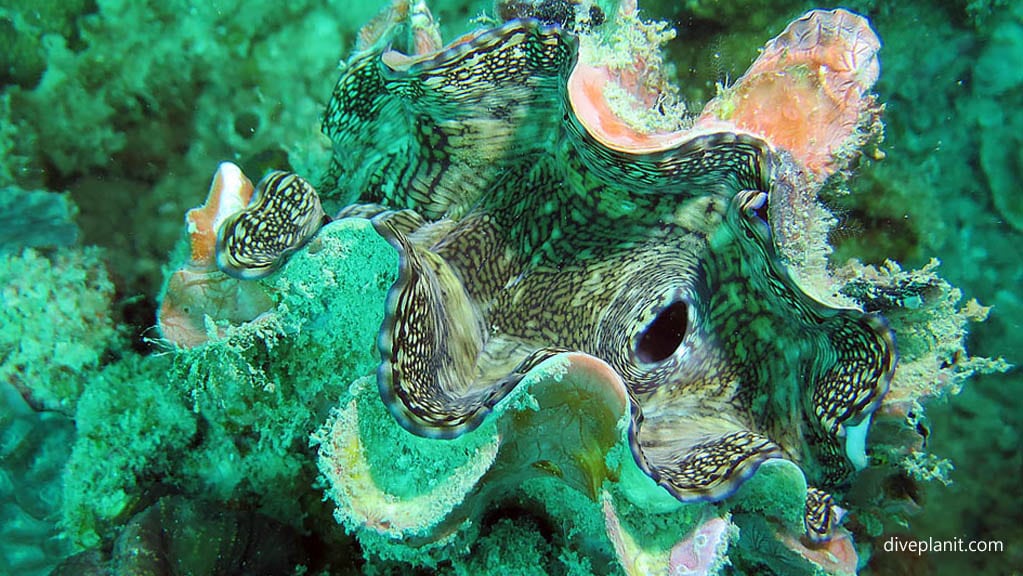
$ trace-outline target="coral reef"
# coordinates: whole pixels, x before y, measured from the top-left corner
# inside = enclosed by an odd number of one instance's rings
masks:
[[[78,219],[84,242],[105,247],[112,277],[122,292],[143,298],[124,312],[138,333],[149,328],[166,256],[178,238],[180,214],[198,203],[210,163],[228,158],[257,173],[269,165],[290,165],[313,173],[323,161],[326,148],[318,141],[317,126],[329,80],[356,24],[368,20],[377,9],[371,5],[352,7],[346,2],[299,2],[283,7],[249,1],[202,5],[182,0],[169,3],[102,0],[94,2],[13,2],[0,9],[0,33],[11,40],[15,75],[0,96],[0,185],[14,184],[29,190],[67,190],[81,209]]]
[[[81,395],[75,415],[77,433],[65,469],[62,524],[67,534],[76,545],[87,548],[98,546],[103,538],[110,538],[153,495],[154,479],[171,474],[179,465],[197,432],[198,420],[183,400],[180,391],[171,386],[153,386],[148,383],[167,379],[168,360],[150,361],[131,356],[110,366],[93,379]],[[112,449],[125,443],[127,448]]]
[[[117,344],[118,335],[111,313],[114,288],[109,278],[100,250],[95,248],[71,248],[58,252],[51,258],[28,247],[19,253],[0,253],[0,293],[4,303],[0,313],[0,382],[13,386],[37,408],[73,414],[79,397],[87,384],[96,374],[104,354]]]
[[[25,244],[53,245],[55,236],[49,233],[67,224],[58,220],[53,227],[41,225],[38,234],[26,233],[20,224],[12,227],[11,241],[0,254],[0,386],[0,514],[4,519],[0,537],[0,565],[16,574],[44,573],[72,550],[72,543],[59,522],[64,504],[63,476],[76,431],[75,424],[67,416],[75,413],[84,390],[98,379],[105,357],[120,346],[121,338],[111,314],[114,290],[98,248],[67,247],[51,255],[33,248],[20,248]]]
[[[644,473],[630,475],[641,483],[655,481],[675,497],[686,501],[719,500],[729,495],[766,460],[792,454],[815,479],[836,485],[852,467],[865,465],[862,440],[869,418],[887,387],[894,359],[885,327],[852,311],[841,311],[799,300],[804,298],[779,269],[754,264],[765,259],[774,266],[773,244],[768,235],[747,232],[748,239],[765,241],[742,250],[741,243],[730,241],[749,225],[732,211],[750,214],[766,202],[726,186],[732,178],[758,185],[758,162],[764,163],[771,179],[775,160],[767,145],[743,133],[730,122],[732,117],[741,119],[747,106],[759,111],[760,93],[810,94],[811,108],[834,110],[839,118],[825,134],[807,138],[834,137],[826,154],[833,160],[814,160],[807,149],[791,149],[796,163],[805,162],[813,177],[792,182],[788,194],[820,180],[848,162],[853,149],[863,144],[855,135],[874,104],[863,94],[876,77],[875,40],[863,20],[844,12],[811,13],[786,30],[777,41],[779,48],[766,51],[763,64],[732,93],[708,107],[707,115],[692,132],[663,132],[661,128],[628,126],[629,120],[617,116],[600,86],[613,84],[634,92],[642,101],[657,84],[638,86],[612,62],[594,60],[600,36],[588,37],[588,23],[581,20],[578,38],[562,34],[559,28],[537,27],[536,23],[516,21],[457,40],[456,49],[440,50],[434,42],[418,43],[419,38],[436,38],[433,21],[423,3],[412,5],[397,3],[394,10],[400,17],[373,23],[364,38],[372,47],[356,54],[338,83],[323,128],[334,140],[337,153],[328,186],[334,182],[352,190],[368,189],[362,200],[379,200],[400,208],[419,208],[432,217],[463,218],[464,227],[446,219],[429,225],[414,211],[390,212],[373,207],[345,209],[343,216],[370,215],[375,228],[401,253],[401,273],[388,298],[388,315],[379,339],[384,360],[380,370],[380,391],[389,409],[403,427],[422,436],[466,439],[468,448],[458,442],[433,448],[431,442],[415,449],[400,433],[382,442],[372,440],[387,423],[362,427],[376,399],[365,400],[365,387],[352,388],[354,397],[319,436],[322,472],[329,481],[341,523],[357,533],[369,556],[434,566],[457,548],[475,522],[465,522],[485,507],[490,493],[536,469],[547,471],[595,499],[600,486],[611,476],[622,483],[627,475],[621,470],[639,466]],[[863,342],[863,350],[837,354],[811,352],[809,358],[836,356],[838,363],[849,363],[849,367],[823,366],[809,371],[822,373],[821,382],[811,385],[823,431],[806,433],[815,438],[841,430],[852,465],[822,454],[819,461],[810,453],[824,445],[823,454],[841,452],[837,441],[813,440],[808,450],[792,444],[777,447],[767,437],[738,441],[742,434],[755,435],[747,430],[723,427],[716,419],[696,418],[680,426],[674,418],[659,417],[672,423],[660,435],[682,434],[682,455],[667,463],[651,460],[658,455],[660,440],[644,445],[638,429],[641,420],[648,429],[658,422],[658,387],[674,380],[636,380],[636,367],[620,364],[615,351],[580,339],[578,346],[589,353],[558,355],[560,343],[578,340],[576,332],[591,333],[585,325],[558,332],[560,340],[534,342],[516,326],[531,313],[516,307],[498,306],[503,297],[499,289],[486,298],[496,300],[474,302],[467,287],[488,294],[495,274],[518,275],[519,281],[505,285],[531,287],[529,276],[540,278],[539,286],[570,284],[577,249],[598,275],[602,259],[620,268],[616,253],[597,252],[587,244],[572,243],[575,230],[555,228],[548,239],[543,238],[549,213],[571,208],[576,195],[613,196],[616,186],[632,186],[678,195],[689,186],[706,186],[711,204],[699,197],[686,203],[695,210],[691,215],[678,208],[680,238],[713,237],[709,257],[698,250],[690,257],[712,275],[730,273],[716,269],[714,262],[740,261],[744,264],[724,264],[739,269],[748,264],[755,275],[739,282],[759,285],[759,275],[770,276],[793,293],[764,292],[758,296],[736,293],[737,305],[748,309],[759,297],[775,297],[799,311],[835,319],[843,335],[842,351],[855,342]],[[224,220],[218,232],[218,264],[237,278],[261,278],[281,266],[289,254],[300,250],[311,234],[304,223],[320,221],[322,213],[316,192],[298,177],[272,172],[263,182],[250,207]],[[622,526],[611,503],[605,513],[615,547],[628,570],[685,563],[685,530],[677,534],[676,555],[635,552],[636,542]],[[419,92],[417,117],[430,117],[437,127],[434,137],[419,130],[407,135],[402,122],[382,113],[399,103],[406,85],[443,81],[457,86],[449,93]],[[828,541],[839,514],[829,494],[804,486],[800,500],[806,500],[805,526],[814,541]],[[507,156],[513,151],[552,154],[569,169],[562,171],[559,164],[532,175],[533,166],[547,166],[543,161],[528,164],[525,172],[490,192],[495,165],[482,172],[472,173],[481,158],[507,165],[508,171],[519,169]],[[426,476],[414,484],[428,486],[427,492],[409,494],[388,485],[383,472],[374,472],[373,459],[380,456],[389,466],[410,452],[419,454],[415,468]],[[557,189],[544,189],[547,206],[539,211],[525,207],[516,197],[520,177],[535,186],[563,179],[570,183],[591,169],[604,179],[578,188],[565,184],[562,199]],[[550,125],[546,114],[523,121],[522,113],[505,111],[501,106],[557,106],[550,93],[558,84],[559,75],[567,85],[569,109],[566,126]],[[629,445],[636,460],[618,459],[619,468],[610,472],[603,463],[612,447],[598,426],[616,423],[615,413],[630,419],[622,445]],[[541,217],[510,226],[530,241],[524,245],[502,244],[505,211],[512,214],[535,213]],[[609,416],[593,417],[586,397],[617,397],[621,406]],[[413,31],[408,49],[425,51],[407,56],[395,53],[388,47],[405,21]],[[509,405],[515,407],[525,390],[531,390],[533,410],[539,413],[537,423],[516,414],[503,416]],[[582,231],[600,234],[599,219],[608,214],[621,218],[629,214],[610,204],[590,218],[574,218],[589,223]],[[624,7],[615,25],[602,21],[612,37],[619,26],[626,29],[636,25],[634,8]],[[563,432],[553,436],[547,429],[572,429],[586,412],[597,426],[566,438]],[[637,262],[643,262],[643,240],[637,235],[620,250]],[[517,84],[504,76],[514,70],[536,84],[523,101]],[[562,129],[579,139],[566,155],[557,148],[561,139],[551,139]],[[486,370],[508,368],[520,364],[489,392],[492,376]],[[725,197],[735,194],[731,208],[713,206],[713,192],[721,188]],[[499,348],[487,351],[489,326],[500,326],[508,334],[494,338]],[[832,399],[825,390],[843,390],[853,383],[864,388],[851,392],[840,391],[856,400]],[[724,562],[713,559],[723,553],[728,539],[719,535],[723,551],[710,556],[704,569],[716,571]],[[726,350],[759,350],[764,344],[728,341]],[[465,59],[484,66],[489,73],[457,72]],[[767,68],[777,72],[772,88],[742,88],[768,78]],[[508,302],[536,302],[538,296],[508,291]],[[769,429],[775,417],[785,421],[794,416],[783,410],[762,415]],[[814,69],[821,84],[802,83],[803,67]],[[760,124],[749,127],[770,138],[780,125]],[[463,332],[477,324],[483,325],[482,344]],[[660,328],[655,336],[639,335],[639,356],[649,355],[642,343],[651,337],[659,347]],[[645,156],[654,153],[665,157],[663,167],[647,166]],[[483,374],[475,384],[456,381],[460,372]],[[474,320],[480,309],[505,310],[504,315]],[[747,410],[763,402],[754,398],[749,406],[726,418],[744,419]],[[673,357],[670,348],[655,358],[642,360],[648,365]],[[756,374],[741,377],[755,398]],[[386,75],[376,70],[378,58],[394,70]],[[507,262],[493,256],[471,261],[474,253],[503,255]],[[547,316],[565,316],[555,301]],[[850,375],[847,381],[831,381],[831,372]],[[768,448],[747,453],[742,446],[763,444]],[[525,459],[517,446],[521,443],[533,446]],[[700,215],[718,214],[701,229]],[[694,340],[679,350],[700,349],[700,340]],[[648,173],[644,179],[633,181],[629,171]],[[643,196],[627,196],[626,203],[644,203]],[[636,233],[644,228],[643,220],[633,216]],[[711,429],[732,432],[720,437],[707,435]],[[531,50],[521,51],[518,42],[534,42]],[[484,150],[477,147],[484,135],[491,137]],[[558,272],[544,281],[544,266]],[[656,203],[645,202],[648,210],[657,215]],[[370,136],[382,133],[393,135],[382,141]],[[717,465],[714,454],[723,454],[726,462]],[[483,415],[496,412],[482,429]],[[439,171],[429,165],[440,154]],[[705,470],[686,462],[708,462]],[[395,188],[392,178],[404,178],[403,185]],[[473,368],[478,356],[486,359],[481,367]],[[570,74],[564,79],[565,62],[571,63]],[[807,37],[803,29],[823,31]],[[746,148],[752,149],[752,161],[744,156]],[[697,479],[688,484],[679,479],[690,476]],[[464,102],[454,109],[447,100]],[[747,173],[740,168],[748,162],[752,171]],[[805,122],[809,127],[818,123],[812,117]],[[561,398],[554,402],[538,400],[545,397]],[[205,238],[193,236],[193,247]],[[783,368],[775,380],[786,380]],[[713,324],[699,329],[714,333]],[[709,396],[710,404],[725,402]],[[739,248],[733,255],[729,246],[733,243]],[[607,331],[613,336],[622,331],[614,328]],[[629,398],[630,409],[625,411],[624,399]],[[834,64],[849,62],[848,69]],[[831,72],[821,62],[831,62]],[[423,308],[409,308],[408,301]],[[724,467],[726,472],[717,472],[714,467]],[[836,546],[848,541],[839,537]],[[509,65],[513,57],[523,60]],[[611,297],[610,305],[622,299]],[[865,356],[865,362],[852,361]]]
[[[64,523],[75,542],[88,546],[113,535],[113,529],[168,490],[204,495],[219,501],[246,500],[278,520],[295,526],[312,505],[297,496],[311,493],[316,459],[306,448],[311,435],[350,382],[374,367],[372,344],[382,318],[383,291],[393,280],[395,258],[383,240],[365,226],[345,221],[324,232],[265,288],[275,298],[274,307],[261,320],[238,326],[212,326],[209,341],[190,349],[144,359],[133,356],[107,367],[83,394],[76,415],[80,431],[68,464]],[[126,438],[134,439],[130,450],[109,453]],[[106,460],[108,468],[91,466],[98,459]],[[277,358],[294,358],[266,363],[271,352]],[[160,380],[158,388],[146,383]]]
[[[370,51],[390,27],[420,18],[400,32],[387,64],[406,69],[469,26],[493,27],[510,15],[533,15],[580,30],[614,18],[613,2],[433,2],[433,17],[416,3],[390,2],[386,17],[372,18],[380,6],[347,2],[274,4],[255,2],[12,2],[0,7],[0,273],[0,517],[0,571],[40,576],[77,551],[56,574],[165,573],[225,574],[261,561],[257,554],[286,542],[294,556],[266,560],[256,571],[285,574],[409,573],[468,574],[772,573],[783,574],[1005,574],[1023,565],[1019,549],[1020,454],[1019,370],[1009,370],[1023,344],[1019,239],[1019,87],[1020,7],[1011,1],[852,3],[884,40],[879,82],[886,139],[882,146],[877,101],[864,107],[843,150],[859,156],[826,179],[801,170],[782,170],[766,209],[782,263],[801,290],[830,305],[882,313],[896,336],[901,359],[885,401],[872,416],[868,447],[855,460],[868,465],[839,496],[844,521],[825,545],[801,540],[808,483],[792,462],[770,459],[721,503],[678,504],[635,465],[627,432],[630,410],[597,364],[569,371],[555,361],[522,382],[476,430],[452,441],[410,435],[386,410],[370,375],[380,362],[375,347],[388,289],[399,276],[399,256],[358,213],[324,227],[275,273],[255,281],[236,280],[215,267],[216,195],[183,226],[181,215],[199,203],[211,169],[227,159],[257,178],[269,168],[293,170],[317,185],[329,214],[364,191],[331,189],[329,141],[316,132],[339,61],[353,47]],[[742,97],[764,82],[781,81],[826,107],[836,93],[813,58],[766,80],[736,83],[765,39],[811,7],[809,3],[645,2],[630,34],[607,40],[613,83],[600,97],[628,127],[672,132],[695,124],[702,101]],[[1005,553],[908,555],[886,552],[880,543],[893,536],[1002,540]],[[475,178],[493,174],[496,141],[481,144]],[[592,423],[571,417],[584,406],[613,415]],[[746,123],[744,129],[780,143],[770,128]],[[776,151],[797,165],[815,151]],[[422,243],[443,235],[443,224],[413,238]],[[394,134],[375,134],[379,142],[397,144]]]

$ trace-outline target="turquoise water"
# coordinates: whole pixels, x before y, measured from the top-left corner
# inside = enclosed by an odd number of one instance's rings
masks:
[[[599,510],[563,483],[525,486],[521,494],[473,514],[480,534],[461,534],[456,552],[407,549],[396,559],[380,558],[370,540],[349,535],[337,521],[309,438],[378,361],[374,345],[394,264],[388,249],[367,231],[340,235],[319,257],[365,249],[361,260],[330,264],[350,284],[303,285],[302,264],[321,271],[315,253],[289,264],[272,284],[289,306],[279,324],[234,335],[218,345],[174,354],[154,329],[164,280],[188,258],[182,215],[202,202],[217,163],[230,159],[251,176],[282,167],[312,177],[322,173],[331,155],[318,122],[357,31],[379,8],[350,2],[240,3],[0,2],[4,65],[0,67],[0,241],[3,309],[0,313],[0,495],[0,574],[49,574],[68,558],[60,574],[93,574],[112,557],[162,549],[148,540],[165,533],[177,572],[157,562],[137,573],[244,574],[282,574],[409,573],[413,563],[424,573],[620,573]],[[911,271],[939,258],[938,274],[970,299],[992,308],[985,322],[970,323],[965,343],[970,356],[1018,363],[1023,350],[1019,189],[1023,124],[1023,7],[998,3],[854,3],[845,7],[867,16],[883,44],[877,94],[885,105],[883,159],[862,160],[845,183],[833,183],[822,193],[839,220],[831,235],[836,266],[853,257],[877,265],[890,258]],[[1019,372],[977,360],[972,365],[954,345],[957,322],[940,316],[899,344],[933,339],[948,347],[933,370],[951,388],[925,404],[926,455],[917,471],[862,484],[847,526],[856,534],[864,574],[1006,574],[1022,566]],[[799,3],[643,3],[643,15],[672,22],[679,36],[666,46],[685,100],[701,104],[743,73],[767,39],[814,5]],[[917,540],[1002,542],[1002,552],[886,552],[884,542]],[[431,4],[445,40],[454,37],[491,3]],[[798,573],[806,569],[747,552],[735,544],[737,569]],[[435,461],[417,477],[443,476],[443,465]],[[905,308],[925,307],[934,292],[923,292]],[[421,466],[412,452],[396,469]],[[958,382],[960,373],[992,371]],[[880,512],[873,526],[865,510]]]

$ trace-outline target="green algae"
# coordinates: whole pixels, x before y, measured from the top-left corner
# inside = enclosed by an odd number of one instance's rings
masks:
[[[229,329],[225,338],[177,355],[175,373],[180,388],[188,395],[193,411],[202,415],[206,424],[204,442],[183,461],[182,468],[193,489],[227,500],[240,494],[258,495],[262,510],[281,519],[302,517],[293,494],[308,491],[314,463],[307,449],[309,435],[321,424],[331,407],[343,396],[349,382],[373,370],[376,364],[374,343],[383,315],[383,293],[395,278],[396,258],[389,246],[375,234],[367,221],[347,221],[327,227],[284,271],[264,282],[268,290],[277,300],[277,307],[268,316],[241,327]]]
[[[460,503],[466,495],[457,489],[462,483],[455,477],[480,455],[486,445],[494,442],[495,430],[492,424],[452,440],[439,442],[435,439],[417,436],[396,425],[392,416],[377,397],[376,382],[366,383],[369,400],[362,405],[359,422],[359,433],[371,472],[380,488],[397,499],[411,499],[436,491],[443,486],[451,486],[451,497],[443,508],[450,508]],[[466,488],[473,488],[471,483]]]
[[[828,576],[827,572],[789,549],[776,538],[775,528],[766,517],[755,514],[738,514],[733,518],[741,535],[737,548],[736,554],[740,560],[736,571],[738,575],[758,576],[762,574],[793,576]]]

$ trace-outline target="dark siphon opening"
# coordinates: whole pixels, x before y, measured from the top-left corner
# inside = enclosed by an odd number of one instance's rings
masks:
[[[656,363],[670,357],[681,344],[686,331],[688,316],[686,303],[682,301],[676,301],[664,308],[639,336],[636,347],[636,356],[643,363]]]

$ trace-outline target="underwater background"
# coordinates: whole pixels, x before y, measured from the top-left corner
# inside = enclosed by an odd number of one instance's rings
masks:
[[[161,344],[154,327],[164,281],[187,250],[183,214],[202,203],[217,163],[230,159],[254,177],[273,167],[318,174],[331,154],[319,121],[358,30],[381,9],[383,2],[322,1],[264,2],[32,1],[0,0],[0,484],[0,574],[47,575],[66,559],[61,574],[94,574],[125,529],[152,538],[152,524],[174,532],[176,570],[156,573],[231,574],[412,573],[410,557],[363,560],[362,546],[334,520],[310,440],[345,389],[376,368],[372,350],[347,353],[374,342],[384,309],[378,297],[393,281],[394,260],[370,253],[343,270],[374,289],[343,293],[347,308],[334,310],[329,286],[287,301],[295,316],[330,315],[332,324],[256,346],[250,335],[213,347],[178,353]],[[973,317],[966,342],[975,375],[928,399],[918,427],[926,441],[926,473],[906,474],[877,488],[897,495],[904,525],[885,524],[862,570],[869,574],[1019,574],[1023,566],[1023,399],[1019,364],[1023,347],[1023,189],[1023,3],[1007,1],[852,2],[840,6],[866,16],[881,39],[881,76],[874,90],[885,107],[883,154],[859,163],[845,193],[829,199],[839,222],[831,235],[833,263],[855,258],[877,266],[891,258],[908,271],[941,261],[936,273],[962,292],[963,314]],[[808,9],[839,6],[801,2],[651,1],[640,4],[642,17],[668,21],[678,33],[666,46],[685,100],[700,105],[748,68],[760,47]],[[553,519],[539,508],[504,506],[482,516],[484,534],[462,558],[444,558],[419,573],[615,573],[614,563],[561,542]],[[876,546],[890,539],[1000,541],[999,552],[885,552]],[[430,6],[446,40],[464,32],[492,2],[434,1]],[[275,354],[290,360],[278,372],[260,372],[260,362]],[[314,382],[291,398],[281,375]],[[349,359],[344,368],[317,364],[327,353]],[[763,559],[763,567],[782,574],[805,571]]]

